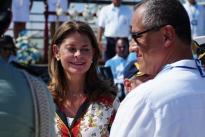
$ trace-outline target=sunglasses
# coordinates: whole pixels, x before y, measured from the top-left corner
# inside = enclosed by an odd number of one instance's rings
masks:
[[[162,25],[160,26],[156,26],[152,27],[140,32],[132,32],[131,35],[133,40],[137,43],[139,43],[137,39],[141,37],[142,37],[143,34],[151,31],[156,31],[161,30],[159,29],[163,27],[166,25]]]

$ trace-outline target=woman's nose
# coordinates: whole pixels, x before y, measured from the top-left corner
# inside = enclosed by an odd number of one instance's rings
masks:
[[[75,57],[80,56],[81,53],[80,50],[76,50],[76,52],[74,54]]]

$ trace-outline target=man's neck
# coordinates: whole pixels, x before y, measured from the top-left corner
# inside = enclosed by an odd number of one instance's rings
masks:
[[[120,7],[121,4],[119,3],[113,3],[114,7],[118,7],[116,8]]]
[[[189,1],[189,4],[195,6],[196,5],[196,1]]]

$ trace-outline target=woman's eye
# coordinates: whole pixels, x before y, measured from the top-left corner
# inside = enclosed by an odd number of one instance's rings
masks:
[[[81,50],[81,51],[86,52],[90,52],[90,49],[88,48],[84,48],[82,49]]]
[[[79,52],[82,54],[89,54],[91,52],[91,48],[83,48],[79,49],[72,47],[66,47],[67,52],[74,54],[75,53],[78,51]]]
[[[67,48],[68,51],[73,53],[77,50],[74,48],[71,47]]]

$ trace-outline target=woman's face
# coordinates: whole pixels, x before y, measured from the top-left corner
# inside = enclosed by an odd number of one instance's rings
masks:
[[[77,75],[75,74],[81,75],[85,74],[89,69],[92,63],[93,57],[93,50],[90,39],[86,35],[78,33],[79,32],[75,32],[73,33],[72,33],[65,38],[59,48],[58,49],[56,45],[56,50],[54,51],[56,59],[60,61],[65,72],[66,73],[70,75]]]

